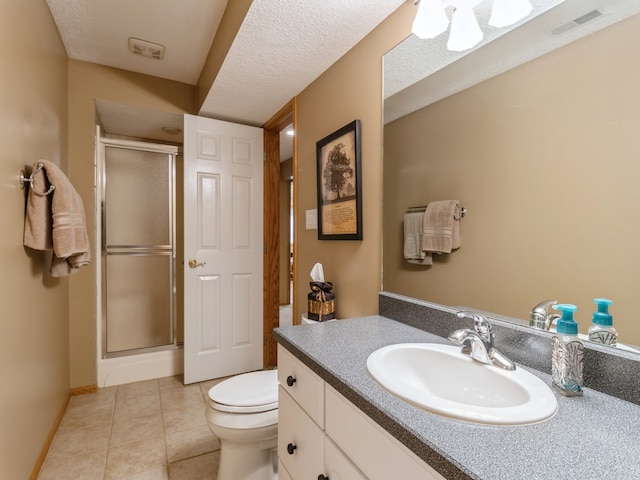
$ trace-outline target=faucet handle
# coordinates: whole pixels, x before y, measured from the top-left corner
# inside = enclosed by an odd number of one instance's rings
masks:
[[[481,338],[492,346],[494,341],[494,335],[492,326],[489,320],[485,317],[479,314],[473,312],[465,311],[461,311],[457,313],[458,318],[463,318],[473,320],[474,324],[474,329]]]

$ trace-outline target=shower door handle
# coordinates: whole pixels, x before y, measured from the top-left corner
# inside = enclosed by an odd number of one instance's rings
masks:
[[[192,269],[197,267],[206,265],[206,262],[199,262],[195,259],[190,259],[188,262],[189,267],[192,268]]]

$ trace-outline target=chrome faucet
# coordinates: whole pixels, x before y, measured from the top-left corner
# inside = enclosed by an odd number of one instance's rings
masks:
[[[549,313],[549,307],[558,303],[556,300],[545,300],[534,306],[530,313],[529,325],[537,329],[549,331],[555,320],[560,318],[560,314]]]
[[[471,319],[475,322],[473,330],[469,329],[462,329],[454,331],[448,338],[454,343],[462,346],[462,353],[469,356],[473,359],[480,362],[502,368],[506,370],[515,370],[515,364],[499,352],[494,346],[494,341],[495,337],[492,326],[488,319],[481,315],[474,313],[465,311],[457,312],[457,317]]]

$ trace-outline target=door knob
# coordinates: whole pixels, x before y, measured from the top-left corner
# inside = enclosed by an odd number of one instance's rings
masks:
[[[291,443],[290,442],[287,446],[287,452],[292,456],[297,448],[297,446]]]
[[[206,265],[206,262],[202,262],[202,263],[199,262],[195,259],[190,259],[188,262],[189,267],[192,268],[192,269],[197,267]]]

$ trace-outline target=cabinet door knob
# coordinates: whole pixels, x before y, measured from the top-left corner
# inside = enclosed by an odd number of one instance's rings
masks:
[[[288,386],[293,386],[296,381],[296,378],[292,377],[293,376],[288,376],[286,380]]]
[[[324,474],[320,474],[319,476],[318,474],[317,480],[329,480],[329,477],[325,476]]]
[[[295,450],[297,449],[297,446],[292,444],[293,443],[289,443],[287,446],[287,452],[291,455],[293,455]]]

